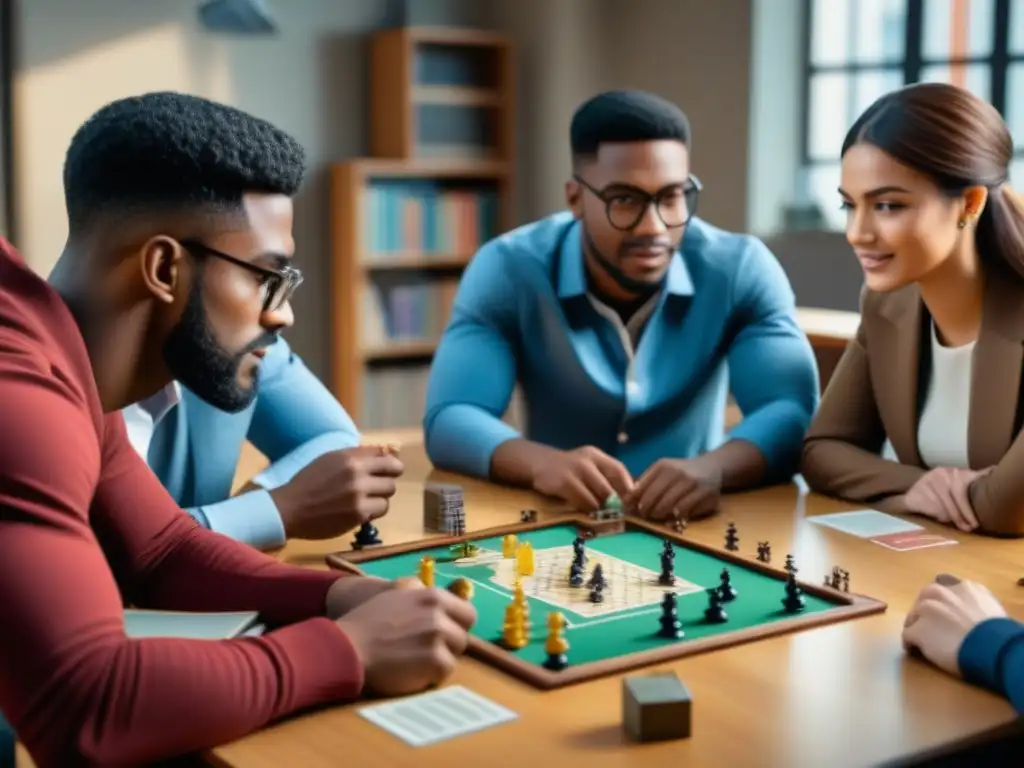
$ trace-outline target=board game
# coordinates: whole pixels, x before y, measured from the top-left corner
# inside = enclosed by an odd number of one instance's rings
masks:
[[[797,565],[787,556],[776,566],[758,560],[771,559],[767,542],[757,542],[757,560],[743,555],[732,525],[726,545],[738,551],[720,550],[685,539],[684,535],[635,518],[627,518],[609,531],[585,515],[569,515],[489,529],[470,534],[328,555],[327,563],[337,569],[386,578],[417,576],[428,562],[433,585],[443,588],[458,582],[470,591],[478,616],[467,652],[539,688],[550,689],[661,662],[817,626],[884,612],[887,606],[882,601],[842,591],[838,574],[834,586],[820,586],[796,580]],[[520,602],[527,632],[518,643],[509,641],[508,626],[512,602]],[[552,665],[552,622],[561,623],[558,642],[564,639],[561,665]]]

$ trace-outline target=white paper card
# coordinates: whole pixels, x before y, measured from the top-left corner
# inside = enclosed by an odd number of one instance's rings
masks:
[[[806,517],[807,520],[818,525],[829,527],[851,535],[863,538],[870,538],[883,535],[913,531],[924,530],[921,526],[891,515],[874,510],[866,509],[832,514]]]
[[[362,708],[358,711],[365,718],[413,746],[425,746],[511,721],[517,718],[517,714],[461,686],[451,686],[442,689]]]

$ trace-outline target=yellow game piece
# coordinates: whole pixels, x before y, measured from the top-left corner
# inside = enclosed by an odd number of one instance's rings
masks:
[[[506,609],[505,623],[503,629],[503,642],[510,648],[517,649],[527,646],[528,639],[524,625],[522,613],[518,606],[513,602],[508,605]]]
[[[509,559],[516,557],[517,553],[517,537],[513,534],[503,536],[502,550],[504,558]]]
[[[420,579],[426,587],[434,587],[435,581],[434,561],[430,556],[425,556],[420,560],[419,575]]]
[[[548,618],[548,626],[549,632],[545,646],[545,650],[548,654],[555,655],[561,655],[566,653],[570,647],[568,642],[563,635],[563,631],[565,624],[564,616],[559,612],[550,612]]]
[[[518,608],[522,616],[522,621],[525,632],[529,635],[530,626],[529,615],[529,604],[521,582],[517,577],[513,592],[513,602]]]
[[[516,571],[519,576],[528,576],[534,574],[534,562],[532,546],[527,542],[519,544],[516,554]]]
[[[474,592],[473,582],[468,579],[463,577],[459,577],[454,580],[448,585],[447,589],[454,594],[464,600],[468,601],[472,600]]]

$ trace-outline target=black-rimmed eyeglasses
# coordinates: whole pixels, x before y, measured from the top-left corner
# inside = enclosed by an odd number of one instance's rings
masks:
[[[278,310],[291,298],[295,291],[302,283],[304,278],[300,270],[290,266],[285,266],[277,270],[261,267],[215,249],[195,240],[181,240],[181,245],[194,254],[214,257],[232,263],[260,276],[260,289],[263,300],[263,312],[272,312]]]
[[[660,219],[670,229],[679,228],[688,223],[696,211],[702,184],[696,176],[690,175],[685,183],[668,186],[653,194],[627,184],[613,183],[602,189],[597,189],[576,173],[575,180],[605,203],[608,221],[616,229],[623,231],[631,230],[637,226],[653,203]]]

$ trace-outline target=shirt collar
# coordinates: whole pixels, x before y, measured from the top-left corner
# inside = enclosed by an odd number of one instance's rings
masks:
[[[559,299],[564,299],[586,295],[587,290],[581,233],[582,227],[578,220],[571,224],[569,230],[563,240],[558,260],[557,290]],[[670,262],[663,291],[670,296],[692,296],[694,292],[693,282],[681,252],[677,249]],[[683,247],[687,240],[684,234]],[[693,226],[694,222],[687,226]]]
[[[166,386],[148,398],[139,402],[137,406],[150,415],[154,424],[158,423],[169,411],[179,404],[181,397],[180,385],[177,381],[173,381]]]

